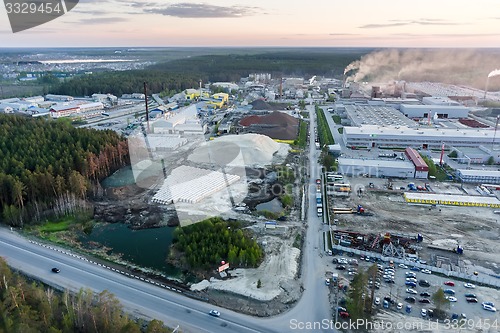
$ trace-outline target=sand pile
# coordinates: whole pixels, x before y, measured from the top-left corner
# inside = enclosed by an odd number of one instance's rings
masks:
[[[195,150],[188,158],[189,161],[196,163],[205,163],[235,167],[258,166],[263,166],[279,162],[285,158],[288,152],[289,146],[285,144],[275,142],[267,136],[256,134],[243,134],[241,135],[230,135],[221,137],[211,141],[207,142]]]

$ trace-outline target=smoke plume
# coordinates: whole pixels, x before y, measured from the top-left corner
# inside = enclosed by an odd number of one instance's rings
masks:
[[[415,82],[430,81],[469,86],[480,89],[484,89],[484,79],[489,72],[498,65],[500,50],[486,49],[387,49],[373,52],[364,56],[359,60],[353,62],[346,67],[344,74],[350,73],[346,81],[363,82],[375,82],[379,83],[400,80]],[[500,80],[494,80],[489,88],[500,90]],[[500,70],[496,70],[488,74],[492,76],[500,75]]]
[[[491,77],[500,75],[500,69],[496,69],[488,74],[488,78],[492,78]]]

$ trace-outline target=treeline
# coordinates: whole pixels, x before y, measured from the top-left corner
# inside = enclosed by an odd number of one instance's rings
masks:
[[[129,164],[128,146],[125,140],[112,131],[100,131],[89,129],[78,129],[65,121],[49,121],[42,119],[25,118],[20,116],[0,115],[0,186],[0,209],[3,221],[15,225],[21,225],[28,220],[28,215],[35,220],[40,219],[44,211],[51,210],[64,215],[80,208],[92,186],[124,165]]]
[[[174,232],[173,245],[172,245],[175,250],[183,253],[183,264],[187,264],[190,268],[210,270],[219,266],[221,261],[229,262],[231,267],[256,267],[258,263],[262,260],[263,252],[257,243],[245,232],[241,228],[241,224],[236,221],[231,221],[227,222],[218,217],[214,217],[192,225],[184,227],[177,227]]]
[[[39,332],[56,333],[92,333],[96,332],[107,333],[114,333],[118,332],[125,333],[168,333],[172,331],[166,328],[161,321],[156,320],[146,323],[132,319],[125,315],[119,301],[109,291],[104,291],[95,296],[91,290],[81,290],[77,295],[72,295],[67,292],[60,293],[39,283],[29,281],[20,275],[12,272],[4,260],[0,257],[0,275],[2,279],[0,283],[0,332],[17,333]]]
[[[329,126],[323,109],[316,105],[315,108],[317,117],[318,127],[318,134],[320,143],[322,147],[326,145],[331,145],[335,144],[335,142]]]
[[[94,93],[110,93],[120,96],[124,93],[143,92],[143,82],[147,81],[150,93],[171,92],[179,92],[187,88],[198,87],[200,79],[204,82],[230,81],[236,82],[252,73],[259,72],[271,73],[275,78],[285,75],[310,76],[315,75],[322,75],[334,77],[341,77],[346,66],[354,60],[358,59],[370,51],[361,49],[342,52],[334,49],[324,50],[312,50],[300,51],[296,50],[255,54],[206,55],[187,57],[153,65],[144,70],[137,70],[114,72],[107,72],[81,76],[68,80],[59,85],[52,85],[51,93],[64,94],[75,96],[88,96]]]

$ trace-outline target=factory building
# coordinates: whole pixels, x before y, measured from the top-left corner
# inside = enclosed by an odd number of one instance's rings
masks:
[[[68,116],[79,113],[80,111],[80,107],[79,105],[71,104],[60,104],[62,105],[57,104],[52,106],[49,111],[52,118],[68,117]]]
[[[426,105],[432,105],[451,106],[461,106],[461,104],[447,97],[439,96],[432,96],[430,97],[423,97],[422,99],[422,103]]]
[[[463,164],[488,164],[493,157],[493,163],[500,163],[500,147],[496,146],[491,149],[491,145],[489,145],[490,149],[483,145],[476,147],[451,147],[452,150],[457,152],[457,156],[456,161]]]
[[[47,94],[45,97],[46,100],[53,101],[69,102],[74,100],[73,96],[61,95]]]
[[[99,102],[95,102],[93,103],[89,103],[81,104],[79,105],[80,109],[80,112],[87,112],[104,109],[104,107],[103,103]]]
[[[415,174],[415,166],[410,161],[392,160],[362,159],[343,158],[338,158],[338,172],[344,175],[353,176],[363,176],[385,178],[413,178]]]
[[[500,171],[494,170],[483,170],[461,169],[457,169],[456,174],[457,178],[462,182],[467,183],[490,184],[496,185],[500,185]]]
[[[464,106],[444,105],[414,105],[402,104],[400,108],[401,113],[406,117],[411,118],[436,118],[440,119],[459,118],[467,118],[470,110]]]
[[[116,104],[118,100],[119,99],[115,96],[111,94],[98,94],[96,93],[92,95],[92,99],[96,102],[107,103]]]
[[[43,103],[45,100],[43,96],[32,96],[34,97],[29,97],[22,99],[26,102],[34,103],[36,104]]]
[[[494,139],[494,131],[490,129],[467,129],[445,128],[412,128],[401,126],[389,126],[385,127],[369,125],[365,125],[360,127],[344,127],[343,135],[343,139],[346,146],[351,147],[409,147],[426,149],[431,148],[436,149],[440,149],[443,143],[449,146],[466,146],[471,147],[482,145],[491,145]]]
[[[404,195],[405,201],[409,203],[427,204],[434,205],[444,205],[463,206],[486,207],[496,208],[500,207],[500,201],[496,197],[476,196],[459,195],[441,194],[432,193],[414,192],[405,192]]]
[[[415,167],[415,171],[414,178],[421,179],[427,179],[428,177],[428,173],[429,169],[427,164],[416,150],[410,147],[406,147],[405,153],[409,160],[413,163]]]
[[[123,94],[121,98],[124,99],[139,99],[143,100],[145,99],[145,95],[142,93],[133,93],[131,94]]]
[[[399,111],[394,108],[389,106],[385,106],[352,104],[353,105],[345,105],[345,113],[353,126],[371,125],[386,126],[401,126],[416,127],[417,125],[415,122],[403,116]]]

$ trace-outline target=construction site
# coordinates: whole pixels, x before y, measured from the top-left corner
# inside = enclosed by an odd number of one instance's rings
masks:
[[[381,179],[353,178],[348,180],[352,188],[359,189],[344,197],[330,196],[328,202],[329,221],[331,225],[332,244],[359,251],[369,251],[380,256],[412,261],[418,260],[432,266],[466,274],[476,272],[485,276],[496,277],[500,273],[499,250],[496,245],[500,237],[500,222],[492,207],[480,206],[460,206],[440,204],[407,202],[407,184],[402,181],[396,182]],[[453,183],[435,183],[431,184],[432,188],[439,191],[441,195],[456,193],[461,185]],[[414,193],[424,195],[426,186],[422,183],[422,191]],[[477,196],[477,201],[482,197]]]

